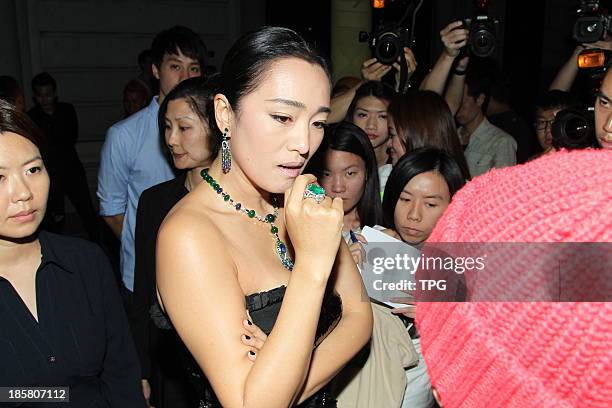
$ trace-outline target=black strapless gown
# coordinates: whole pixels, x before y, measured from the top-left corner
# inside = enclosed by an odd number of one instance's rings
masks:
[[[286,288],[285,285],[271,290],[251,295],[245,297],[247,309],[253,322],[264,332],[269,335],[278,316]],[[315,339],[315,348],[335,327],[342,316],[342,303],[339,296],[328,290],[325,295],[323,301]],[[185,365],[192,382],[201,396],[198,408],[222,408],[211,387],[197,364],[190,354],[185,359]],[[326,386],[298,407],[301,408],[337,408],[336,401],[328,389]]]

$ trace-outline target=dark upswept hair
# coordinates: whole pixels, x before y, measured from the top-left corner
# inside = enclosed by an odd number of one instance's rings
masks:
[[[370,226],[379,225],[383,222],[382,211],[382,205],[380,197],[380,188],[377,164],[374,150],[368,136],[361,128],[346,121],[326,127],[323,141],[319,148],[310,161],[304,173],[311,173],[321,178],[325,167],[326,154],[331,150],[342,151],[352,153],[358,156],[364,161],[366,172],[364,191],[357,205],[357,212],[362,226]]]
[[[177,25],[162,31],[155,36],[151,46],[151,58],[154,65],[159,68],[163,60],[164,55],[177,55],[178,51],[190,58],[198,61],[203,73],[207,62],[207,50],[205,45],[199,35],[189,28]]]
[[[392,229],[396,229],[394,219],[395,209],[400,196],[406,185],[417,175],[431,171],[436,171],[441,175],[447,184],[451,199],[455,193],[465,185],[465,180],[461,171],[456,161],[447,153],[440,149],[427,147],[414,150],[404,155],[393,168],[386,185],[384,193],[384,197],[382,205],[384,214],[384,226]]]
[[[36,88],[51,85],[54,91],[58,90],[57,89],[57,83],[55,79],[47,72],[42,72],[33,77],[31,81],[31,87],[33,91],[36,91]]]
[[[345,120],[352,122],[357,103],[364,97],[372,96],[386,101],[390,103],[393,99],[395,95],[394,89],[388,84],[377,81],[366,81],[357,89],[345,116]]]
[[[470,179],[469,168],[462,149],[454,118],[444,98],[433,91],[418,91],[412,93],[396,96],[391,103],[388,110],[389,115],[391,116],[397,132],[405,147],[407,152],[417,148],[428,147],[440,148],[454,158],[459,166],[466,180]]]
[[[215,123],[214,114],[214,106],[213,99],[218,87],[218,75],[214,75],[208,78],[198,77],[189,78],[181,82],[171,91],[167,95],[160,106],[158,114],[158,126],[161,143],[165,146],[164,140],[165,134],[165,119],[169,102],[180,99],[184,99],[187,103],[192,111],[198,116],[205,125],[206,129],[209,133],[208,140],[211,151],[216,153],[219,150],[220,138],[216,137],[213,129],[217,128]]]
[[[220,87],[218,92],[226,97],[233,111],[238,114],[240,110],[240,103],[242,98],[255,90],[260,84],[270,65],[280,59],[297,58],[318,66],[323,69],[328,78],[331,90],[331,77],[327,61],[321,56],[297,33],[289,28],[264,26],[241,37],[236,41],[227,53],[223,62],[220,74]]]
[[[221,71],[221,91],[228,100],[234,111],[239,111],[240,99],[257,88],[267,68],[278,59],[287,58],[298,58],[315,65],[319,65],[325,72],[329,80],[331,89],[331,77],[327,61],[321,56],[296,32],[288,28],[266,26],[248,33],[237,40],[225,56]]]
[[[28,115],[17,110],[13,105],[6,101],[0,99],[0,133],[11,132],[19,135],[27,139],[31,142],[44,154],[46,145],[46,141],[42,133],[29,117]]]

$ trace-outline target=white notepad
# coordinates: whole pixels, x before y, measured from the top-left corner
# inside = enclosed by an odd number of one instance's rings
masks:
[[[411,296],[407,293],[399,290],[392,291],[388,290],[384,291],[384,297],[382,291],[375,289],[375,281],[383,278],[384,273],[387,274],[384,280],[390,282],[398,281],[401,279],[415,280],[415,276],[408,271],[400,276],[395,276],[394,271],[385,272],[381,275],[377,275],[371,272],[373,268],[372,259],[376,257],[394,258],[396,254],[407,254],[411,257],[420,257],[420,251],[413,247],[377,229],[366,226],[362,229],[361,233],[368,242],[363,245],[366,252],[366,258],[364,261],[363,270],[359,268],[369,297],[379,302],[395,308],[404,307],[409,307],[409,305],[391,302],[387,299],[394,297],[406,298]]]

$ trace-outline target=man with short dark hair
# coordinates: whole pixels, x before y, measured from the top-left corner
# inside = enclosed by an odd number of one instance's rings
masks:
[[[56,232],[62,232],[65,219],[64,202],[64,196],[68,197],[78,213],[91,240],[99,242],[100,236],[99,221],[93,205],[86,177],[86,172],[79,158],[75,147],[78,137],[78,119],[73,104],[59,101],[57,95],[57,84],[54,78],[46,71],[34,76],[31,82],[35,107],[27,112],[31,118],[45,134],[47,141],[46,162],[51,178],[51,185],[45,222],[45,227]]]
[[[153,41],[151,49],[153,75],[159,80],[159,94],[153,98],[148,106],[128,118],[116,123],[108,130],[103,148],[98,179],[98,195],[100,202],[100,213],[113,232],[121,241],[121,273],[127,296],[133,291],[135,217],[139,196],[145,189],[174,177],[173,171],[162,150],[159,135],[157,116],[159,105],[167,94],[184,79],[199,76],[205,65],[206,47],[198,35],[187,27],[176,26],[159,33]]]
[[[577,107],[577,103],[569,92],[558,90],[549,90],[542,95],[536,104],[535,111],[535,121],[534,125],[538,142],[543,152],[535,157],[557,151],[553,146],[552,126],[558,112],[565,109]]]
[[[483,75],[489,75],[492,79],[489,100],[485,114],[490,123],[499,128],[513,137],[517,143],[517,147],[516,160],[518,164],[524,163],[540,151],[539,146],[536,140],[533,130],[522,116],[514,110],[511,101],[511,85],[510,80],[507,75],[503,72],[496,60],[491,57],[477,60],[482,64]]]
[[[612,149],[612,71],[608,69],[597,96],[595,104],[595,130],[597,141],[600,147],[608,149]]]
[[[456,114],[456,119],[461,126],[459,130],[461,141],[465,147],[465,155],[471,176],[475,177],[484,173],[493,168],[499,168],[516,165],[516,156],[517,144],[513,137],[490,123],[485,116],[490,94],[491,78],[485,75],[481,75],[479,71],[470,67],[467,72],[461,104]]]
[[[159,33],[153,41],[151,49],[152,67],[153,75],[159,80],[159,94],[153,98],[148,106],[110,127],[102,150],[97,192],[100,202],[100,213],[105,221],[121,242],[120,267],[124,287],[122,292],[126,309],[131,317],[134,285],[135,251],[134,239],[137,207],[140,195],[147,188],[172,179],[174,175],[172,168],[163,151],[157,119],[160,104],[169,92],[183,80],[193,77],[199,77],[205,68],[206,48],[200,37],[187,27],[175,26]],[[147,401],[151,396],[151,388],[148,380],[152,374],[149,368],[143,364],[142,380],[143,392]],[[183,406],[176,400],[168,406]],[[161,406],[163,401],[155,401]],[[141,355],[141,359],[149,357]]]

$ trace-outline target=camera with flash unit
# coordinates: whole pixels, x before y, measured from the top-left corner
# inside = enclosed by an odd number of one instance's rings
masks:
[[[485,0],[475,0],[475,7],[476,11],[472,18],[463,19],[463,25],[465,29],[469,30],[469,37],[467,47],[471,55],[485,58],[491,56],[494,52],[496,48],[498,33],[499,20],[489,15],[489,1]]]
[[[366,32],[359,32],[359,42],[368,42],[370,48],[374,57],[381,63],[385,65],[391,65],[399,59],[404,47],[410,46],[410,31],[408,27],[404,27],[394,24],[386,27],[382,27],[376,32],[371,34]]]
[[[415,37],[414,33],[416,24],[416,16],[424,0],[379,0],[373,2],[373,14],[376,18],[376,22],[372,33],[364,32],[359,32],[359,41],[368,43],[374,57],[381,63],[385,65],[391,65],[396,62],[398,62],[403,54],[404,47],[413,48],[415,44]]]
[[[604,40],[610,28],[610,17],[607,11],[600,8],[600,0],[581,0],[579,8],[577,12],[578,16],[575,22],[573,30],[573,39],[579,43],[590,43]]]

